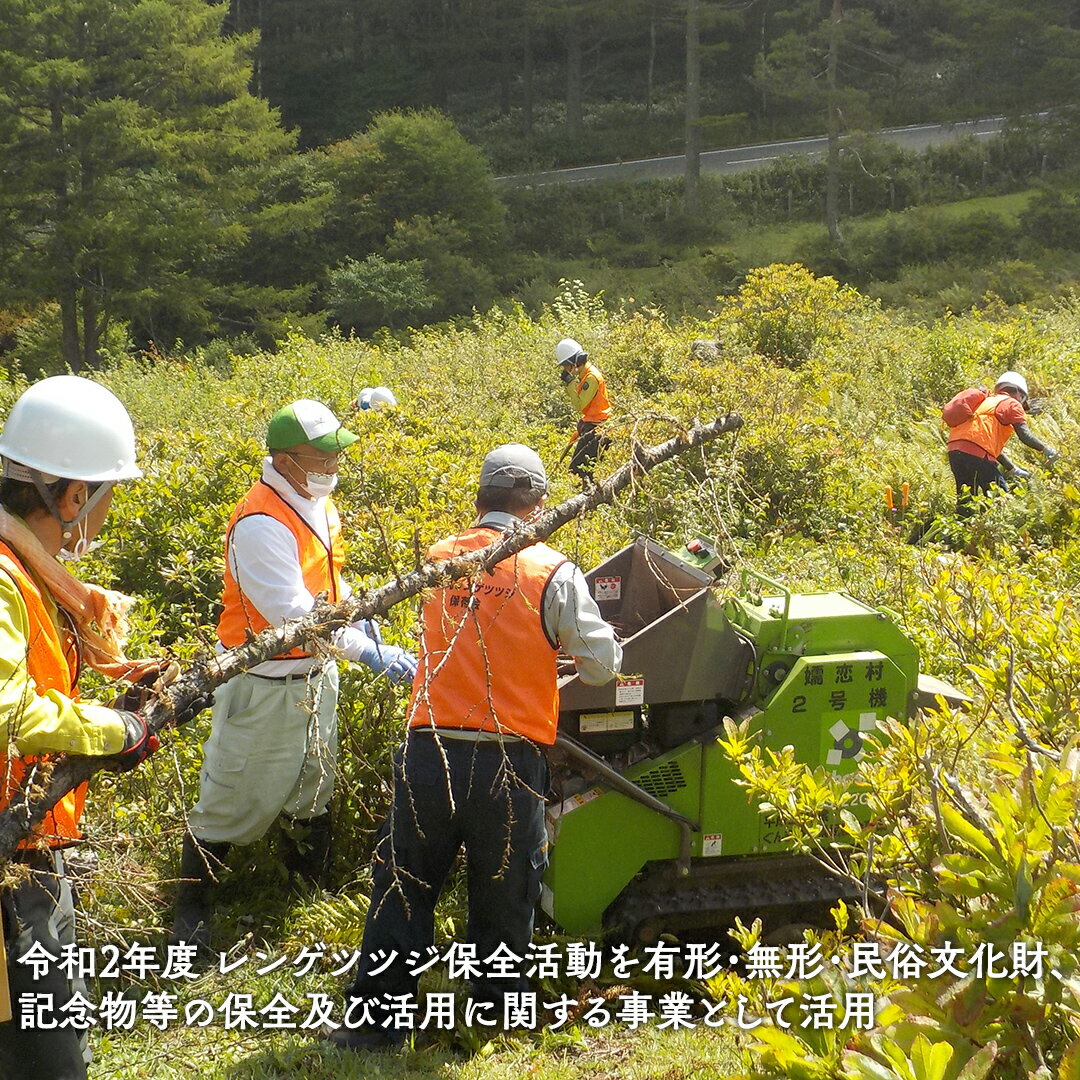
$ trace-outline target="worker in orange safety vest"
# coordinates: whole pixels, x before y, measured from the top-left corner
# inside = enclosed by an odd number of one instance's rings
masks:
[[[108,389],[87,379],[66,375],[44,379],[28,388],[14,404],[0,436],[3,476],[0,486],[0,743],[7,752],[0,756],[0,809],[25,796],[27,784],[40,784],[53,756],[62,753],[112,758],[109,768],[127,772],[156,750],[158,742],[139,713],[143,691],[133,687],[108,706],[80,699],[77,682],[82,661],[111,678],[131,682],[159,675],[161,661],[131,662],[122,655],[121,617],[132,599],[82,583],[57,559],[74,560],[90,549],[107,516],[115,483],[139,478],[132,423],[123,405]],[[65,852],[82,839],[80,823],[86,791],[85,783],[62,798],[13,857],[25,872],[0,890],[6,967],[6,999],[15,1005],[15,1017],[0,1023],[0,1076],[32,1080],[83,1080],[89,1055],[84,1033],[65,1021],[64,1006],[85,988],[73,969],[51,964],[44,973],[17,959],[37,950],[56,958],[75,950],[73,893],[65,875]],[[201,699],[174,719],[183,724],[209,702]],[[28,1017],[19,1008],[29,1002]]]
[[[548,785],[546,750],[555,741],[558,718],[557,656],[566,653],[583,681],[600,686],[618,672],[623,653],[612,628],[602,619],[580,569],[545,543],[537,543],[498,563],[493,570],[437,588],[423,604],[420,660],[408,713],[408,734],[395,759],[393,803],[376,841],[371,899],[357,976],[348,993],[343,1025],[329,1035],[334,1044],[350,1050],[391,1049],[404,1041],[407,1031],[394,1025],[387,1001],[407,1000],[417,991],[416,957],[425,957],[433,943],[433,910],[460,847],[465,848],[469,895],[466,936],[480,963],[472,980],[472,1000],[490,1019],[502,1018],[504,994],[521,992],[525,980],[489,975],[483,962],[502,951],[524,956],[531,941],[534,910],[547,860],[544,801]],[[505,444],[488,453],[481,468],[474,526],[430,548],[429,561],[443,560],[488,546],[539,509],[548,490],[545,468],[536,453],[521,444]]]
[[[1004,448],[1014,433],[1023,444],[1043,454],[1049,466],[1059,455],[1035,436],[1028,427],[1025,406],[1028,400],[1028,386],[1024,375],[1008,370],[997,379],[992,395],[977,387],[962,391],[943,408],[943,418],[949,426],[948,456],[957,491],[957,511],[960,516],[969,516],[972,512],[971,500],[974,495],[987,494],[996,488],[1006,486],[1005,475],[1021,479],[1028,477],[1030,473],[1011,462],[1004,453]]]
[[[297,648],[262,663],[229,680],[215,693],[211,734],[205,744],[198,800],[190,812],[183,845],[171,940],[207,948],[211,942],[212,890],[231,845],[251,845],[281,817],[284,865],[297,886],[322,886],[332,846],[330,805],[336,778],[339,678],[335,656]],[[233,648],[259,632],[310,612],[321,594],[334,604],[352,593],[342,574],[344,551],[339,515],[332,497],[343,453],[358,440],[323,403],[303,398],[277,411],[269,422],[261,477],[237,504],[226,529],[224,589],[218,629],[219,651]],[[415,660],[404,648],[383,642],[376,623],[366,619],[341,628],[333,637],[334,654],[372,669],[394,683],[408,684],[416,670]]]

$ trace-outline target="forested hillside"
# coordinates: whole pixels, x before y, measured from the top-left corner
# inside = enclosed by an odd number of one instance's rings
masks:
[[[0,86],[0,357],[24,371],[80,370],[132,349],[175,355],[212,344],[213,354],[270,347],[295,326],[317,335],[330,326],[363,334],[442,322],[520,300],[535,314],[555,297],[560,278],[581,278],[595,291],[689,313],[732,291],[755,264],[795,260],[872,290],[890,302],[960,312],[991,292],[1010,302],[1050,300],[1071,277],[1078,244],[1074,217],[1078,19],[1073,4],[1046,0],[1020,7],[997,0],[951,0],[947,3],[668,0],[479,0],[465,4],[169,0],[1,0],[6,39]],[[683,182],[512,189],[493,177],[536,167],[684,151],[689,155]],[[826,162],[781,159],[764,172],[722,180],[698,176],[698,155],[705,148],[809,134],[830,136]],[[918,155],[876,145],[870,134],[884,125],[999,114],[1010,117],[1003,135]],[[1037,221],[984,217],[969,230],[879,216],[984,195],[1031,192],[1046,188]]]
[[[524,171],[527,165],[573,164],[681,150],[688,66],[697,73],[701,140],[708,147],[825,131],[828,54],[839,50],[829,82],[844,96],[844,127],[859,130],[927,120],[1036,110],[1061,104],[1076,94],[1075,49],[1079,27],[1073,4],[1050,0],[1020,6],[996,0],[897,3],[892,0],[755,0],[471,0],[467,3],[318,0],[301,8],[287,0],[232,0],[226,27],[233,32],[260,31],[254,89],[281,110],[286,124],[300,128],[302,146],[316,146],[350,136],[387,107],[440,108],[490,151],[497,172]]]

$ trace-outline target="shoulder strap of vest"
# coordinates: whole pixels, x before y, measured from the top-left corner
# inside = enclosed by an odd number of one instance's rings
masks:
[[[557,638],[553,639],[548,629],[544,616],[545,606],[548,595],[548,591],[556,572],[570,560],[564,558],[553,566],[543,587],[540,600],[540,613],[541,627],[546,638],[553,649],[559,649],[560,643]]]
[[[32,584],[40,593],[43,589],[24,563],[18,551],[8,543],[0,541],[0,567],[11,579],[21,593],[21,586],[16,573]],[[49,599],[60,613],[67,614],[49,593]],[[12,572],[7,566],[3,565],[4,560],[8,560],[13,564],[16,574]]]
[[[992,394],[983,399],[974,411],[978,414],[993,413],[996,409],[997,405],[1001,403],[1003,399],[1010,395],[1001,394]]]
[[[70,638],[70,652],[65,648],[73,684],[77,683],[82,667],[82,648],[78,626],[74,617],[47,591],[44,595],[56,610],[58,619],[62,625],[62,630],[66,632]],[[17,551],[6,542],[0,541],[0,570],[9,577],[23,598],[23,604],[27,606],[28,602],[22,591],[22,586],[16,574],[5,562],[10,561],[18,574],[42,591],[32,575],[23,563]]]
[[[263,486],[288,510],[292,517],[304,527],[326,550],[329,556],[332,550],[305,519],[275,489],[264,480],[260,479],[258,483]],[[273,515],[261,511],[257,511],[249,514],[243,514],[236,522],[246,517],[266,516],[274,520]]]

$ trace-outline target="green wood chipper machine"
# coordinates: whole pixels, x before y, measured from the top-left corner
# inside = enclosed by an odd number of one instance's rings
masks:
[[[674,552],[642,537],[585,575],[603,616],[616,627],[624,647],[623,676],[605,686],[589,686],[573,675],[560,682],[560,734],[553,757],[553,797],[548,803],[549,862],[540,904],[555,923],[568,933],[613,935],[652,941],[661,933],[696,931],[761,917],[767,928],[824,923],[836,899],[857,897],[857,885],[830,874],[809,857],[786,851],[778,825],[749,802],[719,741],[724,719],[747,720],[765,748],[793,747],[798,761],[844,774],[854,771],[866,737],[884,717],[906,718],[937,693],[958,696],[952,688],[920,674],[918,650],[890,615],[840,592],[796,593],[754,571],[743,571],[737,595],[721,596],[713,569],[718,562],[708,542],[697,540]]]

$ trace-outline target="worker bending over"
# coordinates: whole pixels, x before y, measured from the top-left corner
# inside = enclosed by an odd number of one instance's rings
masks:
[[[1028,429],[1025,408],[1028,398],[1028,388],[1025,376],[1010,370],[999,377],[990,396],[981,388],[970,388],[957,395],[944,407],[943,417],[949,425],[948,456],[957,491],[957,513],[964,518],[972,514],[971,500],[974,495],[987,494],[996,487],[1005,487],[1004,474],[1025,479],[1030,473],[1011,462],[1002,451],[1014,432],[1023,444],[1043,454],[1049,465],[1059,456]]]

